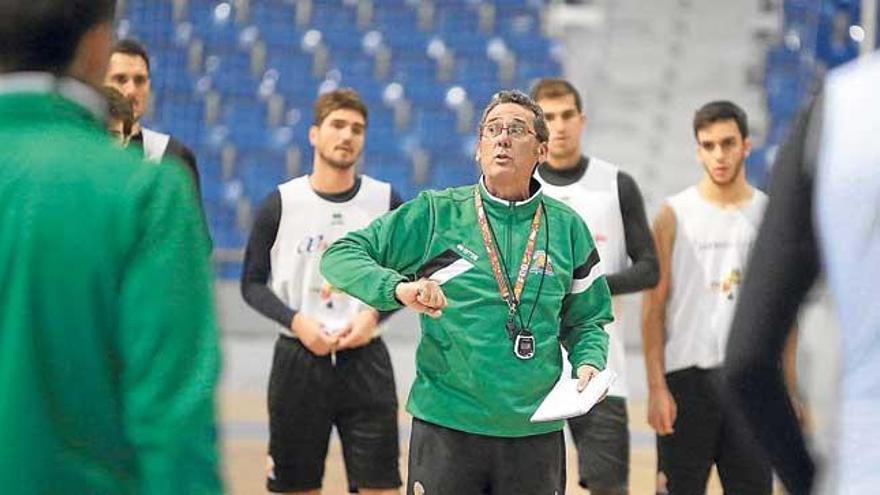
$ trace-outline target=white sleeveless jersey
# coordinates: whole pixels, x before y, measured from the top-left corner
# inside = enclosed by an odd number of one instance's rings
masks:
[[[737,208],[723,208],[709,202],[701,197],[695,185],[667,199],[675,215],[676,226],[671,265],[670,293],[666,311],[665,367],[667,372],[693,367],[707,369],[721,366],[733,316],[749,254],[767,203],[767,195],[756,189],[751,200]]]
[[[346,202],[332,202],[321,197],[312,190],[307,176],[301,176],[278,186],[281,199],[281,215],[275,242],[270,252],[271,268],[270,288],[288,306],[323,323],[328,331],[339,330],[359,311],[365,307],[360,301],[331,288],[320,274],[319,265],[322,253],[330,244],[350,231],[364,228],[376,218],[389,211],[391,194],[391,185],[361,175],[361,185],[356,195]],[[293,336],[289,328],[278,326],[282,334]]]
[[[605,274],[612,274],[623,270],[630,264],[626,250],[625,235],[618,191],[618,168],[610,163],[591,157],[586,172],[578,182],[565,186],[556,186],[541,180],[540,174],[534,174],[542,183],[544,193],[566,204],[576,211],[588,226],[600,256],[602,269]],[[615,321],[604,327],[609,336],[609,349],[607,367],[616,372],[618,377],[608,393],[612,396],[623,397],[627,396],[626,373],[626,359],[623,338],[619,333],[620,327],[619,298],[613,298],[613,308]]]
[[[817,168],[814,208],[826,276],[841,330],[841,379],[837,454],[832,456],[836,470],[836,493],[847,494],[876,493],[880,484],[880,471],[877,467],[880,455],[878,410],[880,406],[880,237],[880,148],[876,133],[880,126],[880,55],[874,55],[831,72],[826,84],[821,142]]]
[[[170,136],[162,133],[145,128],[142,129],[144,156],[144,161],[156,163],[161,161],[167,149],[170,140]]]

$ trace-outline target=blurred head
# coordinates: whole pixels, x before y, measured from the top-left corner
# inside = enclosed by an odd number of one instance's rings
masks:
[[[549,134],[541,109],[533,100],[523,93],[514,90],[500,92],[495,95],[483,112],[480,124],[476,157],[488,186],[510,187],[527,190],[536,165],[546,159],[547,145]]]
[[[581,97],[575,87],[565,79],[547,78],[539,81],[532,89],[531,96],[542,109],[549,130],[548,155],[548,162],[552,168],[566,167],[575,165],[581,156],[581,136],[586,123],[586,118],[583,112]]]
[[[356,91],[346,88],[323,93],[314,104],[314,121],[309,130],[309,140],[315,151],[315,164],[319,162],[337,169],[350,169],[355,165],[363,150],[367,121],[367,108]]]
[[[131,134],[134,121],[133,113],[131,103],[118,91],[114,88],[105,85],[102,90],[108,105],[108,112],[107,127],[110,134],[118,143],[124,147],[127,145]]]
[[[134,119],[137,123],[144,114],[151,90],[149,57],[145,47],[137,41],[127,39],[119,41],[113,46],[105,79],[104,84],[114,88],[124,95],[131,103],[134,114]]]
[[[703,106],[695,113],[693,126],[697,144],[697,157],[702,164],[709,179],[718,186],[728,186],[744,178],[744,163],[751,149],[751,142],[748,136],[748,126],[746,114],[740,107],[729,101],[714,101]]]
[[[0,73],[27,71],[49,72],[57,75],[74,77],[96,88],[100,86],[112,43],[112,21],[115,9],[116,0],[3,0],[0,4]]]

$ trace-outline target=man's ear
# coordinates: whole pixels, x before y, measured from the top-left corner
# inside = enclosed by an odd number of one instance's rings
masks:
[[[308,136],[310,144],[314,147],[316,144],[318,136],[319,131],[319,127],[315,125],[311,125],[313,126],[310,126]]]
[[[548,142],[543,142],[538,145],[537,155],[538,165],[547,161],[548,147]]]

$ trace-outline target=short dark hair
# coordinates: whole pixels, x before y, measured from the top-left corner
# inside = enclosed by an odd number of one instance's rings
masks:
[[[347,109],[355,111],[362,115],[366,124],[368,117],[367,107],[357,92],[350,88],[341,88],[321,94],[314,104],[314,118],[313,125],[320,126],[326,117],[334,111],[341,109]]]
[[[734,120],[743,139],[748,138],[748,121],[747,116],[743,109],[737,105],[727,100],[711,101],[704,105],[695,112],[693,124],[695,138],[699,130],[719,121],[730,120]]]
[[[44,71],[60,75],[64,73],[72,62],[83,35],[100,24],[112,21],[115,12],[116,0],[3,0],[0,4],[0,73],[23,71]]]
[[[530,94],[531,98],[537,102],[542,99],[547,98],[558,98],[570,95],[574,95],[575,105],[578,112],[583,112],[581,96],[575,87],[567,80],[559,78],[545,78],[539,80],[532,88]]]
[[[482,130],[483,126],[490,111],[498,105],[506,103],[511,103],[519,105],[531,111],[534,115],[533,124],[536,136],[540,142],[544,143],[549,140],[549,129],[547,126],[542,109],[526,94],[518,90],[503,90],[495,94],[484,110],[480,122],[480,133]]]
[[[133,39],[123,39],[116,42],[111,51],[111,54],[119,53],[131,56],[136,56],[142,58],[144,61],[149,75],[150,71],[150,61],[147,49],[141,42]]]
[[[108,113],[111,118],[123,122],[123,133],[127,136],[131,133],[134,121],[134,114],[131,102],[125,98],[123,94],[114,88],[107,86],[103,86],[102,92],[108,104]]]

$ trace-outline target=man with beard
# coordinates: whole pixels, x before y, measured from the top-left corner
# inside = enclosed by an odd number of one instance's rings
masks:
[[[355,166],[363,150],[368,111],[356,92],[347,88],[325,93],[316,101],[309,139],[314,149],[312,173],[281,184],[265,201],[258,213],[246,250],[241,283],[242,296],[257,311],[278,323],[280,335],[276,343],[268,393],[270,432],[267,487],[272,492],[319,494],[331,428],[335,425],[340,434],[350,488],[362,494],[396,494],[400,485],[396,392],[389,354],[376,330],[381,317],[377,311],[329,286],[319,273],[320,258],[328,245],[351,230],[363,228],[376,218],[402,203],[389,184],[356,173]]]
[[[195,156],[185,145],[168,135],[143,127],[140,122],[151,94],[151,72],[148,52],[144,46],[137,41],[126,39],[117,42],[113,48],[105,78],[105,85],[115,88],[131,101],[134,118],[130,139],[130,146],[142,150],[145,161],[158,163],[165,157],[173,157],[184,166],[192,178],[197,190],[201,187]]]
[[[108,132],[113,140],[121,147],[127,147],[133,125],[133,112],[131,102],[127,99],[116,89],[105,85],[102,89],[102,93],[107,102],[108,113],[106,121],[106,125]]]
[[[643,301],[643,340],[649,391],[648,421],[657,434],[658,464],[657,493],[687,494],[704,493],[711,466],[716,465],[726,493],[770,494],[773,488],[769,463],[739,416],[721,400],[718,388],[719,375],[732,318],[750,251],[767,202],[766,195],[752,187],[746,180],[744,162],[751,149],[745,112],[730,101],[717,101],[706,104],[696,112],[693,125],[697,146],[697,157],[704,167],[703,179],[697,184],[667,199],[654,222],[654,234],[660,265],[660,279],[657,287],[647,293]],[[794,345],[789,345],[788,355],[793,356]],[[785,361],[792,370],[793,358]]]

